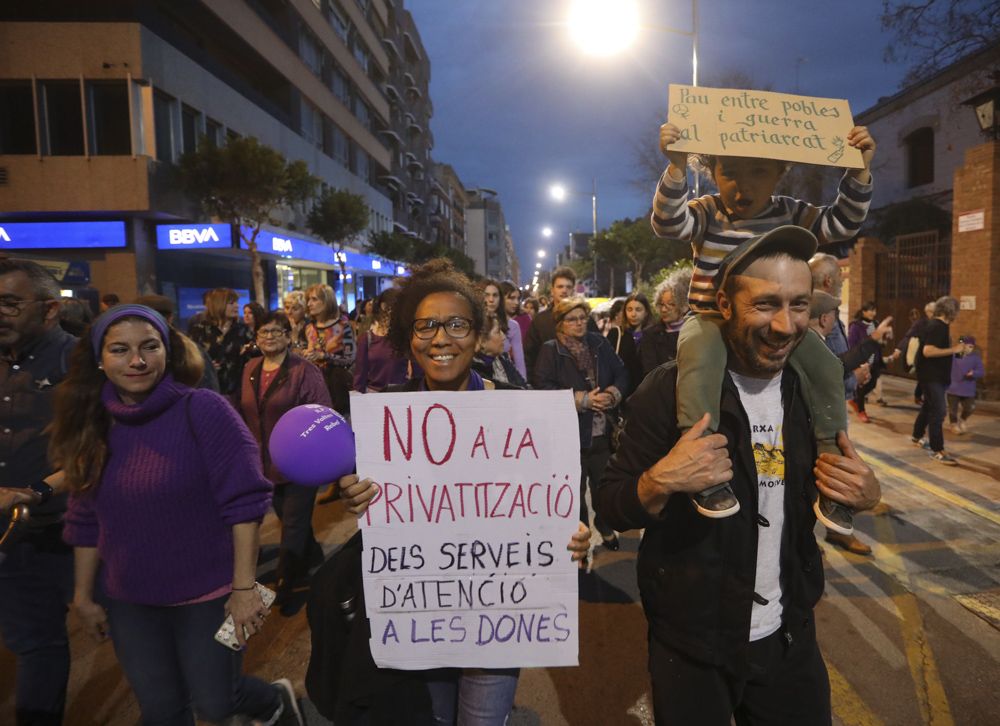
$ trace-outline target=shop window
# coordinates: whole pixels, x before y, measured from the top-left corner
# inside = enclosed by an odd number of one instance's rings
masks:
[[[903,140],[906,148],[907,170],[907,184],[910,188],[934,182],[934,130],[929,127],[923,127],[912,132]]]
[[[198,141],[198,121],[200,115],[198,111],[186,105],[182,105],[181,110],[182,152],[186,154],[196,152]]]
[[[84,155],[83,122],[79,80],[68,81],[44,81],[39,84],[45,133],[44,137],[47,143],[47,153],[54,156],[71,155]]]
[[[12,81],[0,84],[0,154],[37,154],[34,120],[31,81]]]
[[[92,142],[90,152],[95,155],[131,155],[131,137],[128,100],[128,89],[125,80],[121,81],[99,81],[87,83],[90,138]]]
[[[172,129],[173,109],[176,100],[168,95],[159,91],[154,91],[153,100],[156,159],[171,163],[174,159],[173,128]]]

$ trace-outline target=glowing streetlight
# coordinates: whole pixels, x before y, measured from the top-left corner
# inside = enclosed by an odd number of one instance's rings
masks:
[[[565,187],[559,184],[555,184],[550,187],[550,194],[555,200],[560,202],[565,201],[567,195],[567,191]]]
[[[547,255],[546,254],[545,250],[538,250],[537,255],[539,258],[543,258]]]
[[[639,30],[639,14],[636,0],[575,0],[570,10],[569,19],[569,29],[572,37],[585,53],[596,56],[608,56],[616,54],[627,48],[634,42]]]
[[[553,231],[551,227],[546,226],[542,230],[541,232],[544,238],[549,238],[553,235]]]
[[[537,262],[536,265],[536,269],[541,269],[542,265],[542,263],[541,262]]]

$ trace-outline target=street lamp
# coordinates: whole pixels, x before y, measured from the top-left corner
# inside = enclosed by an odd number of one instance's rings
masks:
[[[547,255],[546,254],[545,250],[540,249],[537,251],[537,255],[539,258],[543,258]]]
[[[571,35],[584,52],[592,55],[609,56],[624,50],[634,41],[641,24],[636,3],[632,0],[577,0],[571,8],[568,23]],[[641,26],[653,30],[681,35],[692,39],[692,86],[698,87],[698,53],[699,27],[698,0],[691,0],[692,28],[691,32],[664,26]],[[699,178],[696,173],[694,193],[696,197],[700,195]]]
[[[610,56],[620,52],[632,44],[639,30],[639,13],[635,0],[576,0],[570,8],[569,23],[570,32],[576,42],[586,53],[597,56]]]
[[[553,232],[552,228],[547,226],[542,229],[542,233],[543,237],[548,238],[552,236]]]
[[[537,262],[536,265],[536,269],[541,269],[542,265],[542,263],[541,262]]]

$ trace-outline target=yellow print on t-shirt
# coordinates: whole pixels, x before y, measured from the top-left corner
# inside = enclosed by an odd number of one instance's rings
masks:
[[[771,479],[784,479],[784,453],[783,449],[775,445],[760,443],[754,443],[753,448],[756,467],[759,476]]]

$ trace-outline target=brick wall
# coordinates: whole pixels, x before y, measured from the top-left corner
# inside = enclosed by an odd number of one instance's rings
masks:
[[[954,336],[966,333],[975,335],[985,363],[986,375],[982,387],[987,398],[1000,398],[1000,248],[1000,220],[996,213],[1000,208],[1000,143],[994,141],[967,149],[964,164],[954,174],[954,186],[951,294],[970,306],[974,297],[975,310],[963,309],[952,328]],[[981,230],[959,232],[960,215],[977,210],[984,210],[984,224]]]
[[[842,301],[842,311],[845,303],[849,316],[861,308],[864,301],[875,299],[876,283],[876,257],[879,252],[884,250],[885,246],[879,239],[871,237],[861,237],[856,243],[849,254],[848,263],[847,284],[845,284],[846,300]]]

